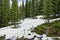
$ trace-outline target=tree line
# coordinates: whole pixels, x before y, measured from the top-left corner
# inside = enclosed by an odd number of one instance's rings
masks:
[[[26,0],[26,3],[24,5],[24,0],[22,0],[22,4],[19,8],[18,5],[18,1],[16,0],[11,0],[12,1],[12,5],[10,9],[10,0],[2,0],[0,2],[0,27],[4,27],[9,25],[14,24],[15,26],[15,22],[21,21],[20,20],[25,18],[32,17],[40,15],[44,15],[47,16],[48,22],[49,22],[50,15],[55,15],[56,17],[56,14],[60,14],[60,0]],[[10,23],[11,21],[11,24]]]

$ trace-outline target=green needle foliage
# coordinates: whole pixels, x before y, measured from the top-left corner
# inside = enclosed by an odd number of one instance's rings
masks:
[[[9,4],[9,0],[3,0],[1,1],[0,10],[1,10],[0,15],[0,27],[4,27],[4,26],[8,25],[8,22],[10,21],[9,18],[10,11],[9,13],[10,9]]]
[[[53,15],[51,16],[56,17],[56,14],[60,14],[60,0],[26,0],[26,3],[24,3],[24,0],[22,0],[22,6],[21,4],[19,8],[18,5],[18,1],[16,0],[11,0],[12,2],[12,7],[10,4],[10,0],[1,0],[0,3],[0,27],[4,27],[12,24],[14,24],[15,26],[16,22],[20,21],[20,20],[25,18],[32,17],[40,15],[44,15],[42,16],[46,17],[47,21],[47,23],[50,23],[49,19],[50,21],[50,16]],[[11,6],[11,7],[10,8],[10,6]],[[10,22],[11,22],[11,23],[10,24]]]
[[[5,36],[2,36],[1,38],[0,36],[0,40],[5,40]]]
[[[12,20],[13,22],[17,21],[18,17],[18,5],[17,0],[12,0],[12,12],[11,10],[12,14],[11,12],[12,16]]]
[[[60,37],[60,19],[59,21],[55,21],[51,23],[47,24],[49,23],[45,23],[36,27],[33,31],[36,32],[36,33],[41,35],[45,33],[46,34],[48,35],[46,36],[53,37]]]

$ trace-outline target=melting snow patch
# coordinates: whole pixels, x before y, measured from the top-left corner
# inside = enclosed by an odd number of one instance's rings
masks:
[[[15,26],[12,26],[14,25],[2,28],[0,28],[0,36],[4,36],[4,34],[6,39],[12,38],[10,39],[13,39],[20,38],[24,36],[26,38],[30,39],[34,37],[34,35],[41,36],[36,34],[37,33],[32,33],[31,30],[32,30],[38,25],[45,23],[45,20],[43,19],[33,19],[28,18],[24,19],[24,22],[22,19],[21,22],[23,23],[19,24],[18,28],[13,29],[15,28],[10,28]],[[38,17],[39,17],[39,16],[38,15]],[[21,27],[21,28],[20,29],[20,27]]]

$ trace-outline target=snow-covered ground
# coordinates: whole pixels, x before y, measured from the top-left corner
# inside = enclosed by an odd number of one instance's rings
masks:
[[[26,29],[31,30],[31,28],[35,28],[36,26],[44,23],[46,21],[42,19],[25,19],[22,24],[19,24],[21,27]]]
[[[33,32],[32,34],[31,30],[32,30],[37,26],[46,22],[45,21],[44,19],[38,19],[40,18],[36,19],[26,18],[26,20],[25,18],[23,22],[21,19],[22,23],[18,25],[18,28],[10,28],[15,26],[12,26],[14,25],[2,28],[0,28],[0,36],[4,36],[5,34],[5,39],[11,39],[15,40],[16,38],[20,38],[24,36],[24,38],[26,38],[30,39],[34,37],[35,35],[38,36],[42,36],[40,35],[39,35]],[[58,20],[56,19],[52,20],[50,21],[53,21]],[[39,15],[38,17],[40,17]],[[29,34],[31,35],[28,35]]]
[[[23,35],[25,38],[29,38],[27,39],[34,37],[33,33],[31,33],[31,30],[35,28],[36,26],[44,23],[44,20],[42,19],[32,19],[26,18],[28,19],[24,19],[24,20],[21,25],[20,23],[19,26],[21,28],[11,28],[11,26],[6,27],[2,28],[0,28],[0,36],[2,36],[7,35],[5,36],[6,38],[6,39],[15,37],[16,38],[21,38]],[[30,35],[27,34],[32,34]],[[13,27],[13,26],[12,25],[12,27]]]

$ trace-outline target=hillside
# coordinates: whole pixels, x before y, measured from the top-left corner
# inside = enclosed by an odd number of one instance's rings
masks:
[[[48,23],[45,23],[36,27],[33,31],[37,33],[38,34],[45,34],[43,33],[48,34],[46,35],[51,37],[52,36],[53,37],[60,36],[60,19],[59,21],[55,21],[51,23],[47,24]]]

